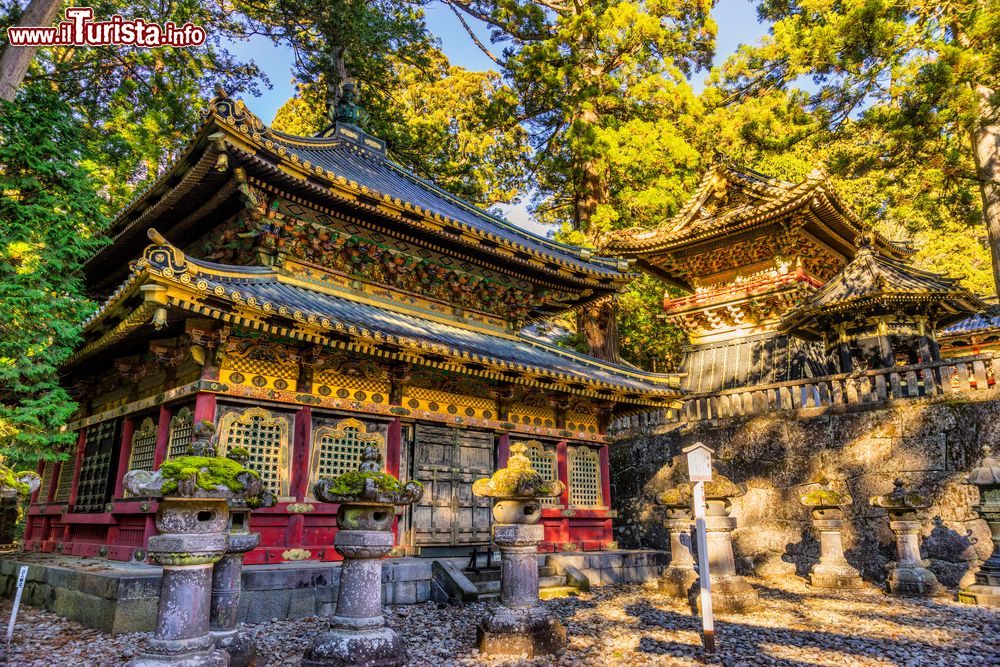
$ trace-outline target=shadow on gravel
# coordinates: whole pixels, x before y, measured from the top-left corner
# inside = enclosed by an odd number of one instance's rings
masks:
[[[752,661],[755,656],[767,656],[768,664],[778,664],[790,667],[814,667],[816,663],[775,656],[769,647],[782,646],[794,651],[809,648],[825,651],[831,650],[860,657],[882,656],[894,661],[909,655],[933,655],[937,659],[947,659],[952,647],[921,641],[897,638],[876,638],[826,631],[795,629],[777,626],[764,626],[734,621],[734,615],[715,620],[716,634],[721,658]],[[640,628],[664,628],[670,630],[701,632],[700,618],[643,602],[626,606],[625,611],[638,620]],[[690,655],[691,645],[675,642],[670,642],[644,637],[640,640],[639,650],[647,653],[679,656]],[[858,614],[861,618],[883,615],[862,612]],[[808,623],[807,616],[802,616],[796,621]],[[791,596],[781,595],[782,600],[788,601]],[[933,626],[933,622],[928,621],[921,626]],[[888,618],[893,622],[899,621],[890,614]],[[728,647],[739,646],[735,652]]]

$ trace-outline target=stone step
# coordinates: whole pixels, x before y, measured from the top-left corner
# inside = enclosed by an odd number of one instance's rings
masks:
[[[499,579],[491,581],[482,581],[474,582],[479,593],[479,597],[481,600],[484,594],[498,594],[500,590],[500,581]]]
[[[564,576],[548,576],[539,578],[539,588],[541,589],[558,587],[562,587],[567,585],[566,577]]]
[[[482,568],[477,572],[466,570],[462,571],[468,579],[473,582],[488,581],[498,581],[500,578],[500,567],[490,568],[491,569]],[[556,567],[547,565],[539,567],[539,575],[540,579],[558,576]]]
[[[543,578],[548,577],[557,576],[557,570],[555,566],[543,565],[545,566],[539,566],[539,577]]]
[[[575,596],[579,594],[580,590],[576,587],[564,585],[539,589],[539,598],[542,600],[546,600],[556,598]]]

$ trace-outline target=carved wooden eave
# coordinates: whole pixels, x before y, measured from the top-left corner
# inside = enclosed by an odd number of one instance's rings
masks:
[[[611,364],[516,334],[476,327],[407,310],[404,304],[365,302],[290,279],[274,267],[225,266],[194,260],[153,233],[154,242],[132,266],[130,275],[84,325],[88,340],[67,363],[67,369],[106,349],[155,320],[157,309],[191,314],[314,345],[350,351],[396,363],[435,368],[518,385],[542,388],[545,392],[579,395],[616,403],[622,412],[671,405],[681,394],[678,374],[654,374]],[[287,294],[288,302],[266,299],[254,292],[262,284],[267,294]],[[363,316],[364,324],[335,316],[353,309]],[[405,322],[410,324],[412,335],[398,332]],[[491,353],[491,349],[501,349],[504,354]]]
[[[159,179],[134,198],[115,219],[109,233],[114,243],[100,251],[85,267],[90,283],[108,289],[110,280],[119,281],[124,274],[109,275],[108,267],[124,266],[127,257],[134,257],[145,244],[142,235],[154,225],[178,240],[178,224],[186,229],[218,223],[222,216],[205,217],[213,211],[237,212],[243,201],[233,172],[240,168],[263,189],[323,207],[331,207],[370,226],[377,222],[396,231],[418,235],[455,253],[464,253],[469,262],[486,262],[549,284],[568,285],[581,294],[581,299],[567,308],[618,290],[635,277],[624,260],[594,256],[591,250],[566,245],[526,232],[437,188],[387,159],[381,141],[350,128],[339,128],[333,136],[318,138],[294,137],[269,129],[240,102],[221,95],[211,102],[203,125],[180,157]],[[386,183],[395,183],[397,191],[381,190],[346,176],[347,161],[341,170],[333,154],[366,164]],[[429,208],[427,202],[438,203],[451,214]],[[409,199],[422,197],[423,206]]]
[[[921,318],[928,319],[933,328],[953,324],[985,310],[987,304],[960,286],[956,280],[943,275],[921,270],[898,259],[881,255],[866,240],[856,256],[844,269],[800,306],[783,317],[781,321],[782,329],[807,339],[822,339],[839,323],[851,320],[870,319],[885,315],[914,320]]]
[[[684,287],[690,288],[690,280],[676,270],[675,265],[690,254],[711,250],[713,245],[724,244],[735,238],[775,225],[789,226],[789,219],[802,235],[826,248],[845,263],[857,251],[856,239],[868,228],[843,201],[831,184],[825,170],[818,168],[796,186],[750,170],[717,163],[709,169],[695,193],[678,214],[653,230],[633,229],[615,233],[604,247],[609,253],[636,259],[641,267]],[[883,253],[897,257],[907,256],[910,251],[875,233],[875,244]],[[705,210],[706,203],[714,197],[729,199],[726,189],[740,193],[739,203],[710,211]]]

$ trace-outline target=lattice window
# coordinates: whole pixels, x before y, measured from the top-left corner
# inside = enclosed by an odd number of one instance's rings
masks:
[[[68,457],[61,461],[53,501],[61,503],[68,502],[75,470],[76,460],[76,453],[74,449],[68,453]]]
[[[281,497],[289,497],[288,465],[289,461],[289,423],[284,417],[275,417],[269,412],[261,408],[254,407],[241,412],[230,412],[224,415],[220,423],[220,455],[224,456],[230,448],[243,447],[249,451],[248,467],[260,473],[264,485]]]
[[[599,454],[596,449],[582,446],[578,447],[570,447],[568,452],[569,464],[569,501],[571,505],[587,507],[603,506],[602,490],[601,486]]]
[[[41,483],[36,498],[38,503],[45,503],[48,498],[48,493],[53,481],[56,463],[52,461],[45,462],[41,476]]]
[[[154,457],[157,438],[157,423],[148,417],[141,422],[139,428],[133,433],[128,470],[145,470],[152,471],[154,466]]]
[[[193,435],[193,415],[191,409],[187,407],[183,407],[171,418],[169,429],[167,459],[187,455]]]
[[[110,420],[88,427],[85,442],[85,453],[80,470],[78,488],[74,511],[79,512],[102,512],[108,499],[108,487],[114,453],[114,444],[117,421]]]
[[[321,426],[314,432],[310,469],[310,488],[321,477],[333,476],[358,469],[365,447],[372,445],[378,447],[384,457],[385,453],[383,436],[377,433],[369,433],[365,424],[357,419],[343,419],[334,426]]]
[[[552,481],[558,481],[557,453],[554,450],[546,449],[542,443],[536,440],[531,440],[522,443],[526,446],[526,455],[531,462],[533,468],[542,475],[544,479]],[[558,497],[540,499],[541,503],[547,505],[556,505],[559,501]]]

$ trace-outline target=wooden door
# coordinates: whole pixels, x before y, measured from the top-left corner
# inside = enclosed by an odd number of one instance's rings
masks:
[[[471,492],[474,480],[491,475],[494,468],[494,438],[493,433],[419,424],[416,426],[413,450],[413,478],[424,484],[424,494],[420,502],[414,506],[411,527],[414,546],[425,547],[461,546],[488,543],[491,536],[491,503],[489,499],[477,497]]]

